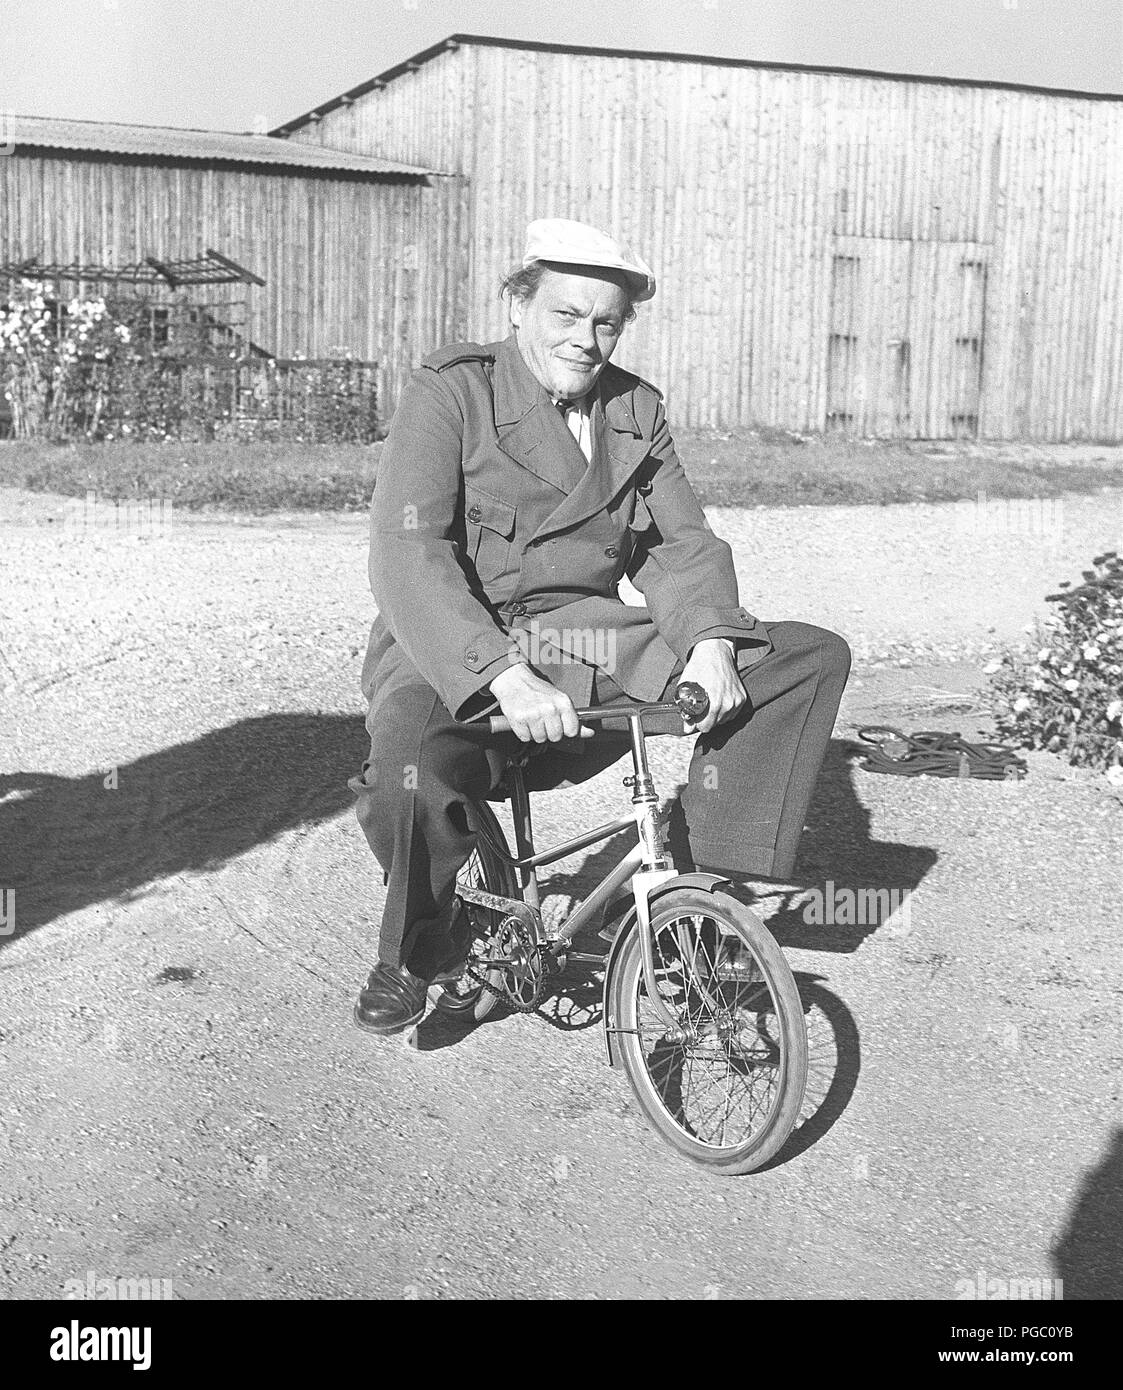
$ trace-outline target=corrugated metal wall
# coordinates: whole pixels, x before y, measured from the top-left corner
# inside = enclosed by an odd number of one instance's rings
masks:
[[[467,42],[300,130],[294,137],[462,173],[470,179],[469,336],[486,337],[505,331],[495,284],[520,251],[526,221],[535,216],[572,216],[613,229],[636,245],[661,275],[660,293],[629,329],[617,359],[660,384],[678,421],[717,426],[762,423],[806,431],[834,426],[861,433],[1041,439],[1123,440],[1123,102],[991,88],[634,57],[560,53]]]
[[[322,356],[339,347],[380,363],[379,396],[384,409],[392,404],[412,363],[438,342],[463,331],[467,277],[467,188],[463,178],[434,179],[431,188],[415,183],[142,162],[19,152],[0,159],[0,259],[38,258],[40,262],[128,264],[150,255],[184,259],[211,246],[266,279],[265,287],[238,287],[238,297],[248,301],[250,339],[279,356]]]

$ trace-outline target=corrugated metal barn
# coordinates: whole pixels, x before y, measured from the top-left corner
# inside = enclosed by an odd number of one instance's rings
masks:
[[[379,401],[393,400],[413,362],[446,335],[457,314],[465,268],[446,252],[448,238],[463,240],[457,216],[464,203],[461,179],[435,179],[411,164],[306,146],[268,136],[18,117],[4,123],[0,162],[0,264],[118,267],[154,260],[178,262],[213,248],[264,281],[261,286],[238,287],[245,300],[245,336],[276,357],[329,355],[342,349],[379,363]],[[92,273],[87,287],[98,289]]]
[[[456,36],[274,131],[299,143],[400,160],[467,179],[465,223],[441,229],[445,250],[418,273],[418,295],[448,308],[429,341],[500,335],[505,327],[496,292],[499,276],[519,255],[526,221],[537,216],[570,216],[602,225],[629,240],[656,268],[662,291],[631,327],[618,357],[665,388],[672,417],[688,424],[722,426],[761,423],[798,430],[842,429],[871,435],[1123,441],[1123,98],[1000,85],[662,54],[588,49]],[[452,263],[462,275],[460,299],[424,289],[426,276],[448,276]],[[337,273],[351,277],[346,258],[363,254],[360,236],[349,240]],[[426,216],[447,220],[443,205]]]

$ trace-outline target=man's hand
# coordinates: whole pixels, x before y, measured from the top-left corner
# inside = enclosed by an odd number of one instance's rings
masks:
[[[542,743],[559,741],[564,737],[591,737],[594,730],[580,725],[573,703],[567,695],[536,674],[525,663],[518,663],[503,671],[490,682],[490,689],[499,701],[502,712],[521,741]]]
[[[746,702],[747,696],[737,669],[730,640],[725,638],[715,638],[702,640],[694,646],[679,680],[698,682],[709,696],[710,706],[706,717],[700,724],[687,726],[688,730],[704,733],[733,716]]]

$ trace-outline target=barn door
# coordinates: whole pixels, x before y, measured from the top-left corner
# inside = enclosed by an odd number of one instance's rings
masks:
[[[828,330],[826,428],[865,436],[937,438],[977,435],[979,423],[987,248],[977,244],[881,238],[836,237],[831,267],[830,322]]]

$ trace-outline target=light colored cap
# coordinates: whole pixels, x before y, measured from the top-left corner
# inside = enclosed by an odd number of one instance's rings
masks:
[[[538,219],[528,225],[526,249],[522,264],[527,267],[536,262],[545,262],[610,268],[624,272],[632,283],[634,301],[639,302],[650,300],[656,292],[656,282],[654,274],[648,265],[619,242],[593,227],[579,222],[563,219]]]

